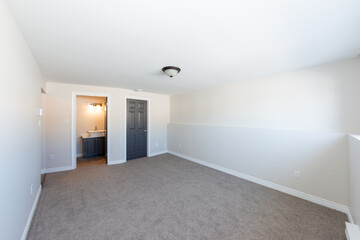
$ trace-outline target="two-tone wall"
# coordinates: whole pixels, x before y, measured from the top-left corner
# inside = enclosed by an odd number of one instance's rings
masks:
[[[242,81],[231,84],[171,96],[171,122],[168,127],[168,150],[181,156],[243,176],[248,179],[286,191],[305,198],[309,197],[326,205],[345,211],[348,201],[348,162],[347,133],[360,133],[360,94],[359,61],[351,60],[277,75],[265,78]],[[301,172],[299,177],[294,176],[295,171]]]

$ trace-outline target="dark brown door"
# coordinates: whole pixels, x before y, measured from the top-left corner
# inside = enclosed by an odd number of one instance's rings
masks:
[[[147,101],[128,99],[127,102],[127,160],[139,158],[147,156]]]

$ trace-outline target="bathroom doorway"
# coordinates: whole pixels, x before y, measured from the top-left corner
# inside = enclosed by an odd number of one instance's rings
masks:
[[[75,126],[75,134],[76,139],[75,154],[76,152],[75,165],[73,162],[73,168],[86,166],[93,165],[104,165],[108,163],[107,154],[108,119],[107,98],[106,96],[95,96],[79,94],[75,96],[75,107],[76,111],[75,116],[76,121]]]

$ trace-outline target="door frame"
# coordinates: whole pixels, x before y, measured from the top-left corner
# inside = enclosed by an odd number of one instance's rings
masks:
[[[125,96],[124,105],[124,113],[125,111],[124,117],[125,115],[124,124],[124,151],[125,155],[124,157],[125,163],[127,160],[127,117],[127,100],[129,99],[146,101],[147,103],[147,157],[151,156],[150,155],[150,146],[151,141],[150,140],[151,136],[150,121],[150,99],[148,98],[135,97],[129,96]]]
[[[76,116],[77,112],[76,105],[76,100],[77,96],[88,96],[101,97],[105,97],[107,98],[106,103],[106,112],[107,110],[106,125],[107,129],[106,136],[106,151],[107,155],[106,157],[107,161],[107,165],[111,164],[110,156],[109,152],[110,140],[110,121],[110,94],[95,93],[87,92],[72,92],[72,118],[71,139],[71,153],[72,169],[76,169],[77,167],[77,163],[76,142]]]

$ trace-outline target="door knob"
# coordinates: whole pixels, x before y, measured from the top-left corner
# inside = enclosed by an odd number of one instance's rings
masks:
[[[144,130],[144,132],[147,132],[147,130]]]

